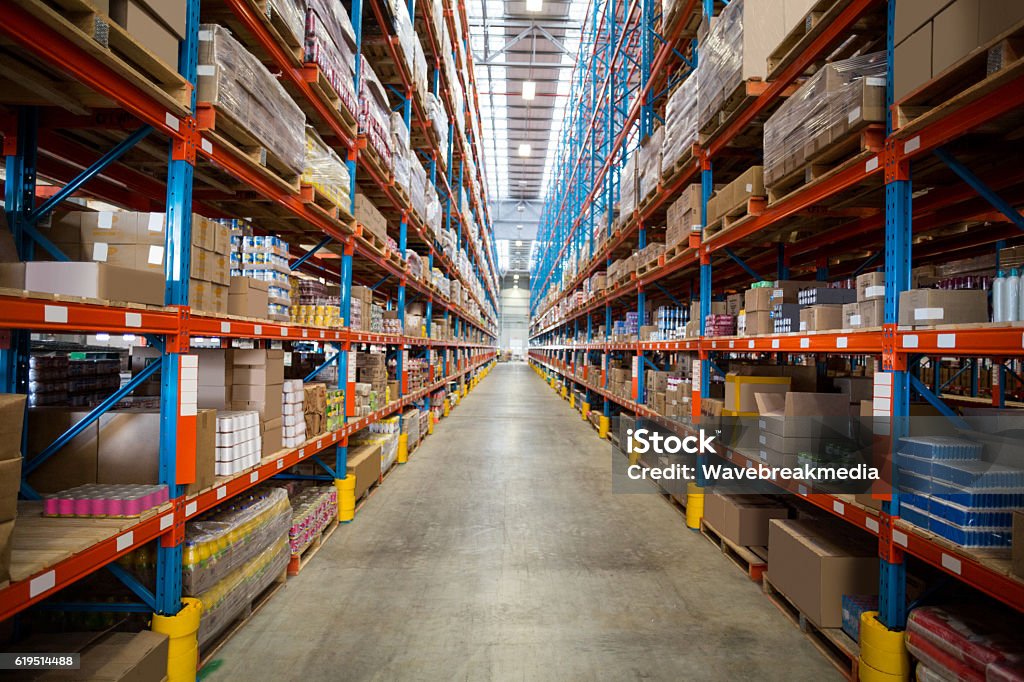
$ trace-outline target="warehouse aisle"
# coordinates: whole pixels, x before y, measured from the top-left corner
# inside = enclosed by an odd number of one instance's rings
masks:
[[[613,495],[610,490],[610,448],[524,364],[500,364],[366,504],[353,523],[340,528],[299,577],[293,579],[219,652],[220,666],[207,680],[524,679],[839,680],[835,670],[746,577],[700,536],[686,529],[681,515],[656,495]]]

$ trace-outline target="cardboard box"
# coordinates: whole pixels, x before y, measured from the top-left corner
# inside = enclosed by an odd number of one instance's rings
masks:
[[[357,500],[368,490],[370,486],[379,480],[381,473],[381,446],[378,444],[368,445],[350,449],[347,461],[347,474],[355,476],[355,496]]]
[[[147,8],[137,0],[110,0],[110,16],[113,21],[121,26],[143,47],[173,68],[177,68],[179,36],[174,34],[161,22],[149,12]]]
[[[219,349],[197,349],[193,351],[198,357],[198,407],[203,408],[209,408],[221,410],[227,409],[230,402],[230,388],[233,383],[233,364],[228,361],[226,351]]]
[[[842,598],[844,594],[876,594],[878,590],[878,570],[877,543],[863,537],[850,535],[852,531],[841,528],[831,521],[791,520],[769,520],[769,578],[772,585],[785,595],[813,624],[823,628],[837,628],[842,626]]]
[[[873,378],[869,377],[838,377],[833,380],[833,383],[840,392],[848,396],[851,404],[873,399]]]
[[[77,486],[97,482],[98,432],[95,424],[80,433],[28,477],[28,483],[40,493],[53,493]],[[55,407],[43,407],[28,409],[27,448],[26,461],[30,461],[72,426],[87,415],[89,411],[76,411]]]
[[[724,408],[727,412],[736,413],[740,415],[756,415],[758,411],[755,395],[761,393],[777,393],[784,394],[790,390],[791,379],[787,377],[757,376],[743,376],[730,372],[725,376],[725,403]]]
[[[979,44],[986,44],[1009,29],[1024,20],[1024,4],[1018,0],[984,0],[980,4],[979,29]]]
[[[14,519],[17,514],[17,501],[21,478],[22,459],[20,457],[0,461],[0,523]]]
[[[21,459],[21,447],[27,396],[22,394],[0,394],[0,461],[15,459]]]
[[[860,303],[851,303],[842,305],[843,317],[843,329],[855,329],[863,327],[862,318],[860,312]]]
[[[280,414],[280,395],[278,401],[278,416],[261,421],[262,456],[266,457],[282,449],[282,442],[283,420]]]
[[[113,632],[99,640],[99,633],[81,633],[81,637],[76,637],[77,633],[65,633],[58,635],[46,635],[26,640],[32,651],[49,653],[54,651],[81,652],[80,667],[76,670],[52,670],[32,679],[42,682],[68,682],[87,679],[96,682],[143,682],[166,679],[168,662],[168,635],[145,630],[135,633]],[[83,642],[82,646],[68,645],[69,640]]]
[[[784,396],[777,393],[759,392],[755,399],[759,417],[759,426],[762,431],[785,438],[816,438],[827,435],[834,436],[849,434],[851,416],[849,396],[842,394],[834,394],[803,392],[787,392]]]
[[[747,311],[745,314],[745,334],[749,336],[768,335],[773,333],[773,320],[769,311],[759,311],[753,312]]]
[[[280,385],[284,380],[284,351],[276,349],[233,349],[228,352],[227,359],[235,369],[244,367],[253,368],[264,368],[266,372],[266,383]]]
[[[884,272],[877,271],[873,272],[863,273],[856,278],[857,302],[875,299],[884,299],[885,295],[885,276]]]
[[[788,509],[776,501],[760,495],[736,495],[715,493],[704,495],[704,518],[719,535],[737,545],[747,547],[767,546],[769,538],[769,520],[774,519],[788,519]]]
[[[0,264],[0,287],[22,290],[26,288],[25,281],[26,264],[21,262],[4,262]]]
[[[949,5],[953,0],[900,0],[896,3],[894,22],[894,44],[898,45],[927,22],[929,21],[945,7]]]
[[[159,305],[164,305],[165,279],[162,272],[143,271],[97,263],[63,262],[31,262],[26,264],[26,288],[33,291],[80,297]]]
[[[900,293],[899,303],[899,325],[920,326],[981,323],[989,321],[987,292],[980,290],[955,290],[917,289]]]
[[[7,583],[10,579],[10,568],[12,541],[13,534],[16,522],[13,520],[0,523],[0,583]]]
[[[747,290],[744,295],[744,310],[748,315],[753,312],[770,312],[771,308],[772,288],[766,287],[758,287]]]
[[[843,328],[843,304],[822,304],[800,309],[800,332],[823,331]]]
[[[898,102],[909,94],[929,81],[933,73],[932,68],[933,24],[929,21],[913,33],[900,44],[895,47],[893,79],[894,87],[894,101]]]
[[[935,15],[933,21],[932,75],[937,76],[979,47],[979,25],[981,0],[957,0]]]

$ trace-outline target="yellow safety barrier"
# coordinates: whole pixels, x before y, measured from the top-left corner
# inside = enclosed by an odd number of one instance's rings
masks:
[[[861,614],[860,623],[860,669],[868,668],[859,679],[882,680],[909,680],[910,670],[910,659],[906,648],[903,632],[890,630],[878,620],[876,611],[866,611]],[[865,673],[871,677],[864,677]]]
[[[339,522],[347,522],[353,520],[355,508],[355,487],[356,479],[355,474],[349,474],[343,479],[335,479],[334,482],[337,492],[338,498],[338,511],[337,516]]]
[[[167,678],[167,682],[192,682],[196,679],[199,657],[197,634],[199,627],[203,604],[197,599],[184,597],[182,609],[174,616],[153,615],[152,630],[169,636]]]
[[[563,384],[560,391],[562,399],[567,399],[568,393],[567,386]]]
[[[582,408],[581,412],[583,421],[584,420],[585,422],[588,418],[590,410],[590,405],[587,401],[582,403]]]
[[[446,398],[444,402],[443,411],[443,417],[448,417],[450,414],[450,404],[448,399]]]
[[[607,438],[609,433],[610,427],[610,419],[606,416],[603,415],[599,417],[599,428],[598,432],[600,438]]]
[[[399,437],[397,460],[399,464],[407,463],[409,454],[408,449],[408,434],[401,434]]]
[[[575,409],[575,393],[574,393],[570,395],[569,400],[571,408]]]
[[[688,482],[687,487],[686,510],[686,523],[688,528],[695,529],[699,529],[701,520],[703,516],[704,504],[704,496],[703,489],[692,482]]]
[[[428,435],[432,435],[434,430],[435,422],[435,414],[433,410],[428,413],[428,432],[427,430]]]

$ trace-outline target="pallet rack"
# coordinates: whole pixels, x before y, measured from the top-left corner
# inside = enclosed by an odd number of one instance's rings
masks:
[[[22,563],[10,584],[0,587],[0,621],[16,614],[107,565],[140,600],[117,609],[175,615],[182,606],[181,568],[185,521],[330,448],[337,452],[336,476],[344,476],[348,436],[411,405],[493,363],[495,356],[497,281],[489,209],[477,188],[485,186],[480,163],[476,107],[465,107],[470,131],[461,132],[450,88],[476,94],[473,78],[450,84],[444,76],[441,38],[431,34],[422,46],[431,66],[432,91],[445,100],[451,146],[441,150],[428,134],[415,149],[427,161],[430,183],[441,195],[446,224],[456,227],[456,253],[468,255],[472,276],[460,272],[394,182],[368,159],[353,115],[334,107],[315,66],[305,63],[282,39],[256,0],[187,1],[187,34],[180,47],[178,70],[156,83],[82,30],[100,21],[119,31],[86,0],[16,0],[0,8],[0,32],[18,51],[6,76],[20,84],[36,78],[32,101],[6,102],[0,121],[6,160],[5,207],[21,260],[32,260],[38,247],[65,261],[34,225],[45,213],[71,197],[83,194],[139,211],[166,210],[168,278],[165,308],[0,289],[5,345],[0,351],[5,392],[25,391],[29,330],[63,333],[99,332],[142,335],[160,350],[161,389],[160,480],[172,489],[172,501],[145,517],[112,527],[108,535],[74,540],[56,556]],[[336,351],[308,380],[333,361],[338,364],[339,389],[346,389],[348,352],[358,345],[383,346],[396,357],[399,397],[381,410],[359,419],[347,418],[340,429],[264,458],[259,466],[226,478],[196,495],[185,496],[176,473],[178,459],[187,456],[176,436],[195,431],[195,398],[182,385],[182,378],[196,372],[190,343],[197,337],[218,339],[224,348],[234,339],[250,339],[256,344],[311,341]],[[348,163],[353,201],[358,183],[378,199],[378,207],[398,225],[398,254],[376,243],[344,206],[330,213],[301,193],[289,189],[230,144],[220,144],[195,96],[199,27],[202,20],[230,21],[243,44],[279,75],[312,124]],[[404,321],[407,290],[426,300],[426,337],[313,327],[192,312],[188,304],[192,210],[214,218],[257,215],[270,230],[317,244],[309,249],[292,248],[292,267],[341,283],[341,318],[349,321],[352,281],[356,275],[378,292],[386,292]],[[464,284],[483,316],[465,310],[430,283],[409,276],[404,253],[414,245],[427,254],[428,272],[436,265]],[[112,565],[117,558],[157,540],[156,585],[143,585]],[[403,69],[386,5],[381,0],[353,1],[352,18],[357,44],[361,44],[364,15],[371,11],[391,45],[391,58]],[[430,127],[409,75],[402,70],[399,106],[409,129]],[[429,387],[403,394],[408,353],[422,352],[431,366]],[[153,373],[148,371],[120,389],[48,449],[53,452]],[[453,339],[431,339],[431,321],[435,304],[454,325]],[[446,21],[466,21],[463,4],[444,0]],[[109,140],[114,148],[98,159],[83,139]],[[409,1],[409,16],[429,24],[431,8]],[[37,185],[37,174],[64,185],[61,189]],[[140,141],[160,137],[152,149],[141,150]],[[469,211],[463,212],[463,189],[473,200]],[[23,497],[39,498],[23,480]],[[61,535],[60,519],[52,519],[52,535]],[[110,603],[77,606],[109,611]],[[137,46],[147,64],[155,59]],[[473,293],[472,283],[479,283],[482,298]]]
[[[817,4],[815,27],[799,37],[766,83],[748,84],[747,96],[725,125],[700,139],[691,156],[664,173],[656,191],[629,214],[616,216],[614,208],[626,152],[650,134],[662,83],[691,74],[699,56],[692,26],[717,12],[716,2],[676,2],[679,11],[670,19],[654,17],[651,0],[622,4],[611,1],[596,4],[573,85],[576,109],[569,115],[549,201],[542,220],[531,294],[531,361],[554,381],[580,387],[587,405],[600,399],[606,420],[613,408],[655,420],[668,421],[642,403],[645,367],[658,367],[651,359],[691,357],[694,361],[693,418],[699,418],[701,395],[708,395],[715,357],[789,358],[800,355],[819,360],[829,355],[881,361],[876,374],[892,391],[875,395],[875,415],[891,418],[889,447],[901,436],[913,392],[950,417],[938,376],[919,379],[921,359],[957,358],[974,373],[976,396],[978,360],[990,361],[995,370],[990,404],[1003,407],[1010,363],[1024,356],[1024,326],[1006,323],[923,329],[897,326],[898,294],[910,288],[911,254],[924,263],[991,252],[1018,234],[1024,220],[1014,207],[1020,203],[1021,174],[984,159],[1000,157],[995,140],[1012,128],[1024,101],[1024,66],[1020,61],[974,82],[908,121],[892,97],[894,0],[825,0]],[[757,156],[742,136],[767,117],[802,75],[823,64],[836,46],[865,25],[884,31],[888,62],[889,127],[879,148],[866,150],[822,177],[772,201],[761,213],[711,235],[696,236],[663,254],[654,265],[560,314],[559,309],[591,275],[646,244],[646,230],[664,218],[665,208],[689,183],[701,183],[704,228],[714,181],[730,181],[746,168],[737,164]],[[819,281],[858,274],[878,264],[885,266],[885,323],[879,328],[742,337],[715,337],[704,334],[713,294],[741,287],[765,275],[783,280],[800,271]],[[1009,574],[1009,561],[956,545],[899,519],[899,495],[894,492],[880,513],[803,485],[792,485],[790,492],[878,537],[881,566],[880,620],[892,629],[906,624],[905,556],[910,555],[1012,607],[1024,611],[1024,580]],[[700,337],[667,341],[611,342],[612,311],[637,311],[643,326],[646,300],[654,299],[683,308],[677,297],[700,301]],[[608,358],[622,354],[633,355],[636,401],[608,392]],[[922,242],[916,238],[951,223],[985,221],[969,232]],[[742,466],[752,463],[742,454],[729,449],[726,459]],[[596,338],[595,317],[605,325],[605,339]],[[596,356],[602,376],[586,376]],[[582,253],[586,256],[575,271],[570,256]],[[779,238],[803,229],[799,239]],[[595,225],[605,235],[599,243],[594,234]],[[914,196],[914,187],[931,189]]]

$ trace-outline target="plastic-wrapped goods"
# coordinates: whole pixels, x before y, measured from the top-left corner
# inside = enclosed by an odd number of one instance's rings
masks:
[[[311,545],[321,532],[331,524],[337,514],[337,489],[333,486],[312,486],[303,489],[292,496],[291,503],[293,510],[291,527],[289,531],[289,548],[292,555],[298,555]]]
[[[410,249],[406,251],[405,256],[406,261],[409,267],[409,274],[416,279],[421,279],[422,277],[423,267],[420,255]]]
[[[197,638],[199,646],[204,647],[234,621],[241,612],[248,607],[255,598],[281,576],[287,566],[290,556],[286,526],[276,541],[251,560],[206,591],[197,596],[203,607]]]
[[[426,196],[427,178],[425,170],[419,163],[415,162],[415,153],[411,151],[410,155],[413,159],[411,166],[410,200],[414,209],[419,216],[424,216],[426,212]]]
[[[689,156],[692,145],[698,141],[697,130],[697,102],[699,82],[699,69],[691,73],[673,92],[666,103],[665,124],[665,143],[662,152],[662,165],[665,172],[678,161]]]
[[[292,512],[286,491],[280,488],[257,488],[249,493],[186,523],[182,581],[184,594],[194,596],[205,592],[286,535],[291,524]]]
[[[620,196],[619,211],[621,216],[626,216],[632,213],[636,207],[637,203],[638,181],[638,166],[639,148],[628,155],[626,163],[620,175]]]
[[[976,605],[958,604],[949,606],[926,606],[915,609],[909,614],[906,631],[906,644],[910,654],[935,675],[927,679],[975,680],[995,682],[1024,680],[1024,640],[1020,636],[1024,623],[1019,617],[993,617],[989,609]]]
[[[295,44],[303,44],[305,33],[307,0],[268,0],[265,4],[264,14],[269,20],[279,16],[281,21],[275,23],[283,23],[287,28]]]
[[[395,183],[405,190],[407,194],[412,194],[412,177],[414,152],[406,148],[396,146],[393,152],[392,159],[392,171]]]
[[[349,438],[349,444],[350,448],[366,445],[375,445],[379,444],[381,447],[381,473],[386,472],[395,461],[397,457],[398,443],[400,434],[396,432],[386,433],[372,433],[367,429]]]
[[[443,104],[440,98],[436,96],[432,91],[426,94],[426,102],[427,114],[440,141],[438,148],[443,152],[448,149],[449,127],[449,120]]]
[[[348,168],[334,150],[327,146],[312,127],[306,126],[306,143],[305,166],[301,179],[302,182],[313,186],[336,206],[342,207],[347,211],[351,210],[350,179]]]
[[[355,34],[347,13],[342,3],[335,0],[307,0],[305,32],[305,62],[317,64],[338,95],[342,103],[354,117],[359,113],[358,100],[355,91]]]
[[[382,163],[389,169],[392,164],[392,154],[390,140],[390,117],[388,97],[384,88],[365,58],[361,62],[361,77],[359,98],[360,102],[359,113],[359,129],[361,133],[366,135],[371,145],[381,158]]]
[[[664,127],[658,126],[641,146],[638,161],[638,197],[643,199],[656,190],[661,176],[662,165],[661,161],[664,133]]]
[[[413,59],[413,76],[415,87],[418,92],[425,93],[429,93],[429,75],[427,61],[420,41],[417,39],[413,41],[414,56]]]
[[[287,448],[297,447],[306,441],[306,424],[303,406],[305,395],[302,379],[289,379],[284,382],[282,393],[282,445]]]
[[[878,52],[828,64],[805,82],[794,95],[786,99],[764,125],[764,179],[767,187],[772,187],[796,173],[801,175],[806,164],[828,156],[831,149],[837,149],[851,134],[874,122],[880,123],[885,120],[886,54]]]
[[[405,123],[402,113],[398,112],[392,112],[390,116],[390,128],[392,145],[392,149],[397,152],[400,149],[406,150],[410,149],[410,132],[408,127]]]
[[[303,169],[305,142],[304,134],[305,118],[301,109],[295,104],[277,79],[224,28],[218,25],[207,24],[200,26],[197,100],[216,105],[220,112],[227,114],[241,127],[253,135],[282,165],[299,175]]]

